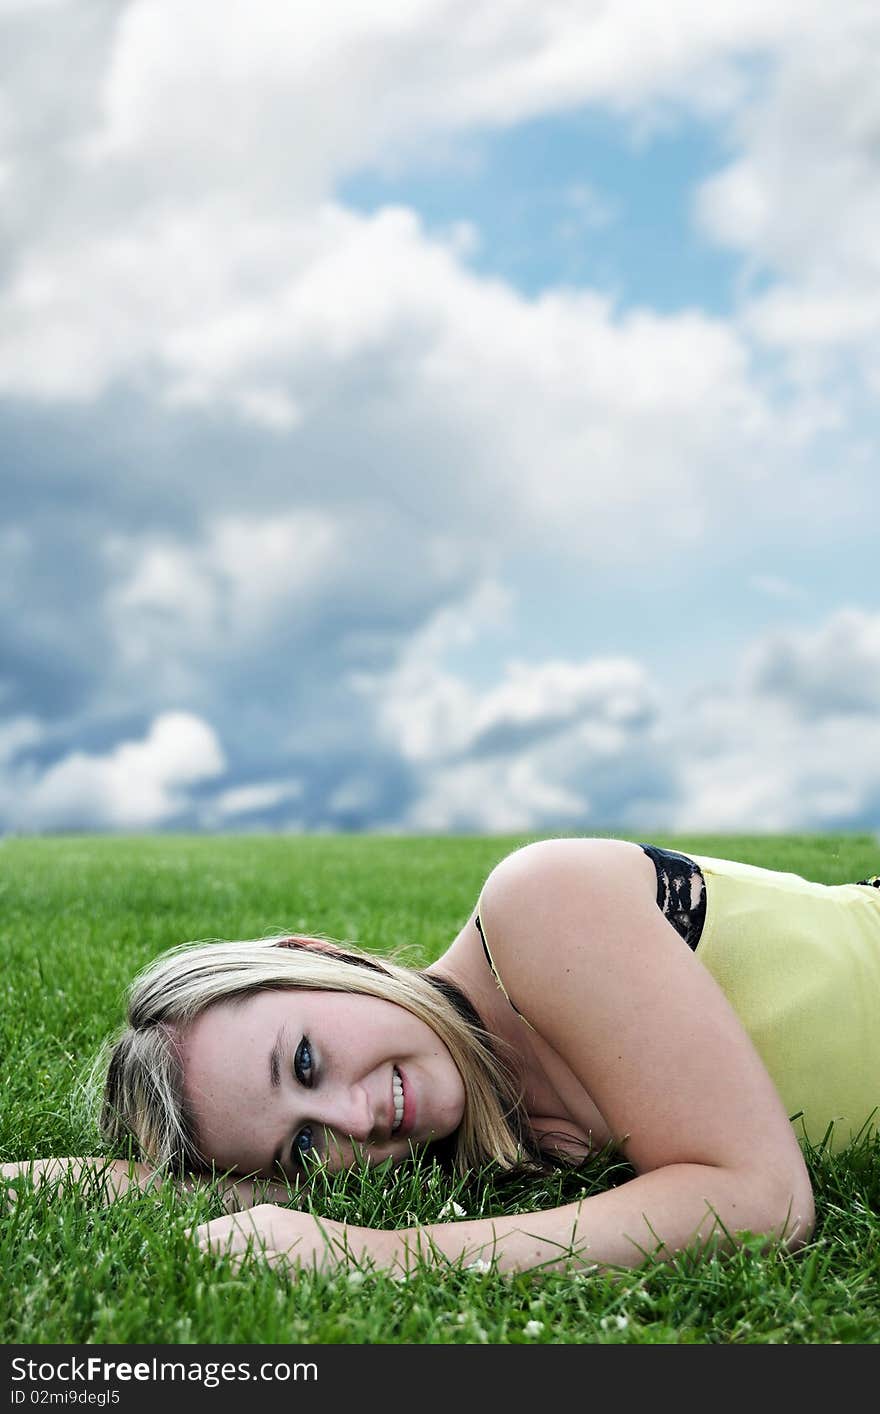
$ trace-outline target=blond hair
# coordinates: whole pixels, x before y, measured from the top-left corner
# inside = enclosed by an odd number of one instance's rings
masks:
[[[198,1149],[192,1115],[185,1096],[179,1042],[188,1025],[209,1006],[269,989],[297,988],[365,994],[398,1004],[430,1026],[449,1051],[461,1075],[465,1094],[463,1118],[446,1154],[457,1171],[466,1172],[492,1161],[509,1170],[531,1162],[535,1156],[511,1059],[503,1058],[466,998],[452,985],[406,966],[319,937],[279,936],[252,940],[181,944],[152,961],[132,982],[127,997],[127,1028],[103,1048],[95,1069],[104,1075],[99,1124],[103,1141],[114,1150],[126,1146],[133,1157],[178,1174],[211,1168],[210,1160]]]

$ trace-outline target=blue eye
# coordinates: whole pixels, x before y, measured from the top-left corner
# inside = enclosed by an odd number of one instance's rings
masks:
[[[294,1071],[297,1081],[307,1088],[311,1088],[314,1081],[314,1066],[310,1043],[307,1037],[303,1036],[296,1050],[294,1058]],[[313,1131],[310,1126],[305,1126],[297,1132],[292,1144],[291,1153],[292,1162],[302,1169],[306,1158],[314,1154],[314,1142]]]
[[[312,1083],[312,1073],[313,1065],[310,1044],[307,1037],[303,1037],[296,1051],[294,1061],[294,1070],[297,1080],[306,1087],[310,1087]]]
[[[306,1126],[298,1132],[294,1139],[291,1151],[291,1156],[293,1163],[301,1167],[304,1159],[313,1151],[313,1139],[311,1127]]]

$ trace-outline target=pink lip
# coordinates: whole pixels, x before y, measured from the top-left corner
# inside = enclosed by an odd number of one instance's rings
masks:
[[[397,1071],[400,1077],[403,1088],[404,1108],[400,1126],[392,1136],[396,1139],[407,1138],[412,1131],[415,1123],[415,1101],[408,1081],[403,1071],[397,1066]]]

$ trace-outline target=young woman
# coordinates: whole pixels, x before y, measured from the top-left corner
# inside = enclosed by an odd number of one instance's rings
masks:
[[[880,1087],[880,880],[826,887],[789,874],[615,840],[555,838],[516,850],[493,869],[467,922],[440,960],[420,972],[316,938],[269,938],[251,942],[186,945],[159,958],[132,985],[128,1027],[111,1048],[104,1089],[102,1131],[108,1146],[135,1139],[141,1174],[229,1172],[240,1204],[265,1197],[264,1180],[275,1199],[203,1224],[198,1236],[204,1247],[240,1251],[255,1242],[278,1264],[331,1266],[348,1260],[403,1271],[414,1261],[494,1262],[502,1271],[632,1265],[698,1244],[713,1248],[750,1232],[797,1248],[811,1236],[814,1218],[811,1188],[798,1137],[842,1147],[877,1119]],[[509,1168],[544,1160],[574,1162],[611,1145],[625,1157],[637,1176],[613,1189],[549,1211],[394,1229],[366,1229],[315,1218],[285,1204],[313,1166],[406,1160],[425,1147],[462,1172],[491,1159]]]

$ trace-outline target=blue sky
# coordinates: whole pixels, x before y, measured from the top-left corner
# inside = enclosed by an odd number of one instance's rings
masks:
[[[355,14],[340,0],[287,9],[258,0],[245,13],[231,0],[134,0],[84,9],[74,0],[9,1],[0,10],[6,64],[0,142],[0,479],[0,832],[358,830],[398,833],[877,829],[880,822],[880,604],[876,555],[877,401],[880,390],[878,13],[862,0],[711,6],[669,0],[661,26],[649,1],[508,3],[503,20],[490,0],[379,0]]]
[[[396,175],[364,170],[341,183],[339,197],[359,211],[371,212],[386,204],[401,204],[417,210],[428,232],[441,232],[464,220],[473,226],[479,242],[469,265],[483,275],[501,278],[529,297],[555,286],[583,286],[605,290],[621,311],[644,305],[665,314],[693,306],[724,317],[732,312],[743,263],[730,253],[702,241],[694,228],[692,207],[695,189],[725,161],[723,134],[714,122],[677,119],[653,135],[640,136],[627,122],[597,111],[577,111],[529,119],[506,131],[462,135],[440,159]]]

